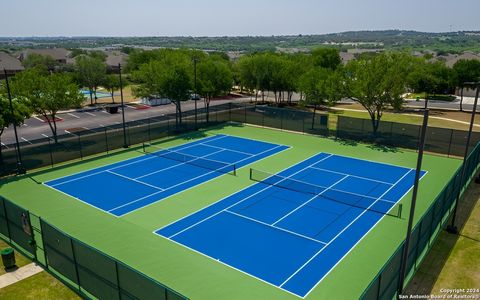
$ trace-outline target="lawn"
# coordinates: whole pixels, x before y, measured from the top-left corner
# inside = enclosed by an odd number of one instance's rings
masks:
[[[459,206],[458,213],[457,224],[460,228],[460,235],[453,235],[445,231],[441,233],[436,243],[433,247],[415,276],[407,288],[406,294],[430,294],[443,295],[442,289],[480,288],[480,239],[479,235],[480,229],[480,190],[478,184],[472,182]]]
[[[32,262],[27,258],[22,255],[17,251],[15,251],[16,266],[21,267],[30,263]],[[12,248],[2,240],[0,238],[0,250],[2,250],[6,248]],[[0,276],[6,273],[6,272],[2,264],[2,266],[0,269]]]
[[[6,300],[9,299],[15,300],[20,299],[30,299],[55,300],[59,299],[66,300],[81,299],[77,294],[65,286],[51,275],[44,271],[39,273],[14,284],[0,289],[0,299]]]

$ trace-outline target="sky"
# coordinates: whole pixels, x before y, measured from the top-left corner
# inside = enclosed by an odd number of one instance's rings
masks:
[[[397,29],[433,32],[442,32],[468,30],[480,30],[480,21],[478,17],[480,6],[480,0],[236,0],[44,0],[0,0],[0,36],[8,37],[15,36],[189,36],[258,36],[336,33],[345,31]]]

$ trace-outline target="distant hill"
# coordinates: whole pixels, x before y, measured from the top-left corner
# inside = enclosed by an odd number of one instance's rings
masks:
[[[368,49],[406,49],[420,51],[428,50],[443,53],[458,53],[466,51],[480,52],[480,31],[469,31],[441,33],[433,33],[396,30],[386,30],[382,31],[356,31],[319,35],[259,36],[215,37],[26,37],[22,38],[8,37],[0,37],[0,50],[13,51],[24,48],[44,48],[53,47],[76,48],[104,48],[145,47],[193,48],[216,51],[242,51],[249,52],[270,50],[303,51],[318,47],[336,47],[342,50],[355,48]]]

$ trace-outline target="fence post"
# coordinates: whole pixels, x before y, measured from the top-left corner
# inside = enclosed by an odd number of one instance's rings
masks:
[[[41,235],[43,244],[43,248],[45,259],[45,267],[48,271],[49,270],[48,259],[47,250],[45,246],[45,242],[43,227],[43,222],[41,217],[39,217],[40,229],[42,234]]]
[[[78,266],[76,259],[75,251],[74,248],[73,244],[73,240],[70,236],[69,238],[72,252],[76,276],[78,287],[79,292],[81,292],[81,286],[79,277]]]
[[[150,142],[152,140],[150,136],[150,117],[148,117],[148,141]]]
[[[108,140],[107,128],[105,126],[104,129],[104,133],[105,137],[106,149],[107,154],[109,153]]]
[[[114,259],[115,267],[116,277],[118,293],[119,295],[119,299],[122,299],[122,296],[120,284],[118,268],[118,262],[115,260]]]
[[[81,141],[81,137],[82,136],[78,135],[78,141],[79,147],[80,157],[82,161],[83,159],[83,154]]]
[[[38,262],[37,253],[36,249],[37,250],[35,238],[34,231],[31,222],[30,212],[27,209],[26,213],[28,217],[28,225],[30,229],[30,235],[31,239],[30,244],[32,248],[35,262]]]
[[[1,201],[3,202],[3,206],[5,218],[6,220],[7,230],[8,238],[10,242],[12,241],[11,238],[10,227],[7,213],[6,206],[6,201],[5,199],[0,197]]]
[[[447,157],[450,157],[451,148],[453,140],[453,135],[454,131],[452,128],[451,131],[450,137],[448,150]]]
[[[49,151],[51,163],[51,167],[53,168],[54,167],[53,154],[51,143],[51,139],[49,137],[48,139],[49,147]]]
[[[245,102],[244,109],[244,122],[246,125],[247,121],[247,105]]]

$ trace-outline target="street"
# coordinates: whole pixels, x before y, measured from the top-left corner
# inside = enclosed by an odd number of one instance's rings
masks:
[[[85,109],[57,114],[57,118],[61,118],[57,122],[57,134],[60,135],[80,129],[87,130],[91,129],[118,125],[122,123],[122,119],[121,108],[117,114],[109,114],[105,109],[95,108],[83,108]],[[47,138],[52,136],[51,130],[47,122],[36,116],[26,120],[25,123],[17,128],[19,143],[33,144],[34,140]],[[125,114],[126,122],[137,121],[169,114],[175,113],[175,104],[170,104],[145,108],[137,108],[126,103]],[[5,130],[1,138],[1,147],[7,149],[12,147],[15,142],[15,138],[13,125]],[[249,101],[251,98],[238,98],[234,99],[216,100],[210,102],[210,107],[232,102],[242,102]],[[194,110],[195,106],[195,101],[190,100],[182,103],[182,111],[187,111]],[[198,110],[204,107],[204,101],[197,101]]]

